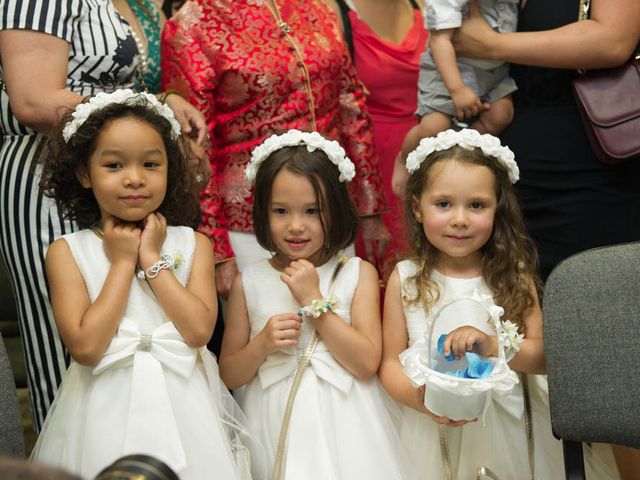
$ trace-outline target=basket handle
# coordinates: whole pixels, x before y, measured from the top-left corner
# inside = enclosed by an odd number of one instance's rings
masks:
[[[457,302],[464,300],[470,300],[479,304],[487,310],[490,318],[493,322],[498,340],[498,360],[506,362],[506,356],[504,348],[504,340],[502,334],[502,326],[500,319],[504,310],[493,302],[493,298],[489,295],[481,294],[475,289],[472,295],[455,297],[446,302],[434,313],[429,330],[427,343],[428,347],[428,367],[431,368],[433,343],[432,340],[433,330],[437,320],[444,309]]]

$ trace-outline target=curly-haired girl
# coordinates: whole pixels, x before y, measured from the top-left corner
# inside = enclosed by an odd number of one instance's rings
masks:
[[[205,347],[215,327],[217,307],[212,250],[208,239],[190,228],[198,218],[198,193],[180,135],[180,127],[169,108],[150,95],[121,89],[110,94],[102,93],[79,105],[48,144],[43,157],[41,188],[56,200],[60,212],[84,229],[60,237],[47,249],[46,264],[53,309],[59,333],[73,359],[49,412],[32,458],[67,469],[89,479],[115,460],[132,452],[149,454],[165,462],[184,479],[200,479],[215,471],[224,479],[248,478],[248,465],[238,463],[243,447],[232,442],[235,430],[226,428],[233,423],[221,401],[231,398],[220,381],[215,360]]]
[[[559,441],[552,437],[545,377],[540,375],[521,375],[521,382],[485,397],[483,422],[442,414],[462,410],[480,383],[464,391],[458,388],[471,378],[489,383],[492,379],[480,376],[476,366],[493,364],[493,380],[504,373],[518,380],[511,370],[525,374],[546,373],[542,333],[542,314],[538,297],[537,256],[535,246],[526,231],[513,186],[520,174],[512,152],[495,137],[467,129],[459,132],[447,130],[434,137],[425,138],[407,158],[407,169],[410,173],[406,191],[407,217],[412,256],[397,264],[387,287],[383,326],[383,357],[380,369],[381,381],[391,395],[406,406],[402,420],[401,434],[417,478],[559,478],[563,476],[562,450]],[[590,463],[596,478],[611,478],[610,467],[592,457]],[[463,378],[460,383],[442,375],[440,383],[432,382],[435,370]],[[439,387],[447,391],[448,405],[437,401]],[[497,304],[505,320],[498,324],[494,316]],[[504,356],[499,354],[500,342],[504,348]]]

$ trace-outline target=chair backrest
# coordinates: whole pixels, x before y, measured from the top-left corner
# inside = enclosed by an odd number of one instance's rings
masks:
[[[552,426],[556,436],[566,440],[617,443],[640,448],[640,242],[590,250],[565,259],[551,274],[546,284],[543,300],[545,357],[547,364]]]

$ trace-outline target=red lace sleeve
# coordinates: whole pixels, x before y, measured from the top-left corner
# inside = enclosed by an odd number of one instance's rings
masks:
[[[192,8],[183,8],[171,19],[166,22],[161,42],[162,60],[161,65],[163,90],[175,89],[192,104],[198,107],[203,114],[207,123],[211,142],[208,151],[212,172],[210,184],[200,192],[200,199],[202,214],[201,222],[198,230],[212,239],[215,261],[221,261],[234,256],[228,237],[227,223],[222,206],[222,199],[219,194],[220,168],[214,160],[213,153],[216,149],[214,132],[215,110],[215,100],[212,94],[215,90],[216,74],[212,51],[205,52],[201,46],[200,35],[198,5],[191,1]]]

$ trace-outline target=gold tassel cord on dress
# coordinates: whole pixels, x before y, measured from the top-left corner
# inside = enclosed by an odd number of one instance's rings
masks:
[[[318,340],[318,335],[315,329],[309,341],[303,355],[300,359],[286,404],[283,420],[279,436],[276,454],[272,476],[272,480],[280,480],[282,473],[284,450],[285,443],[294,400],[305,369],[308,365],[312,354]]]
[[[523,388],[524,414],[525,430],[527,438],[529,461],[531,474],[531,478],[535,480],[535,460],[534,435],[532,417],[532,409],[527,375],[523,373],[520,375]]]
[[[450,458],[450,454],[448,446],[447,433],[445,425],[439,425],[439,436],[441,452],[443,469],[444,470],[445,480],[453,480],[452,472],[452,468]]]

